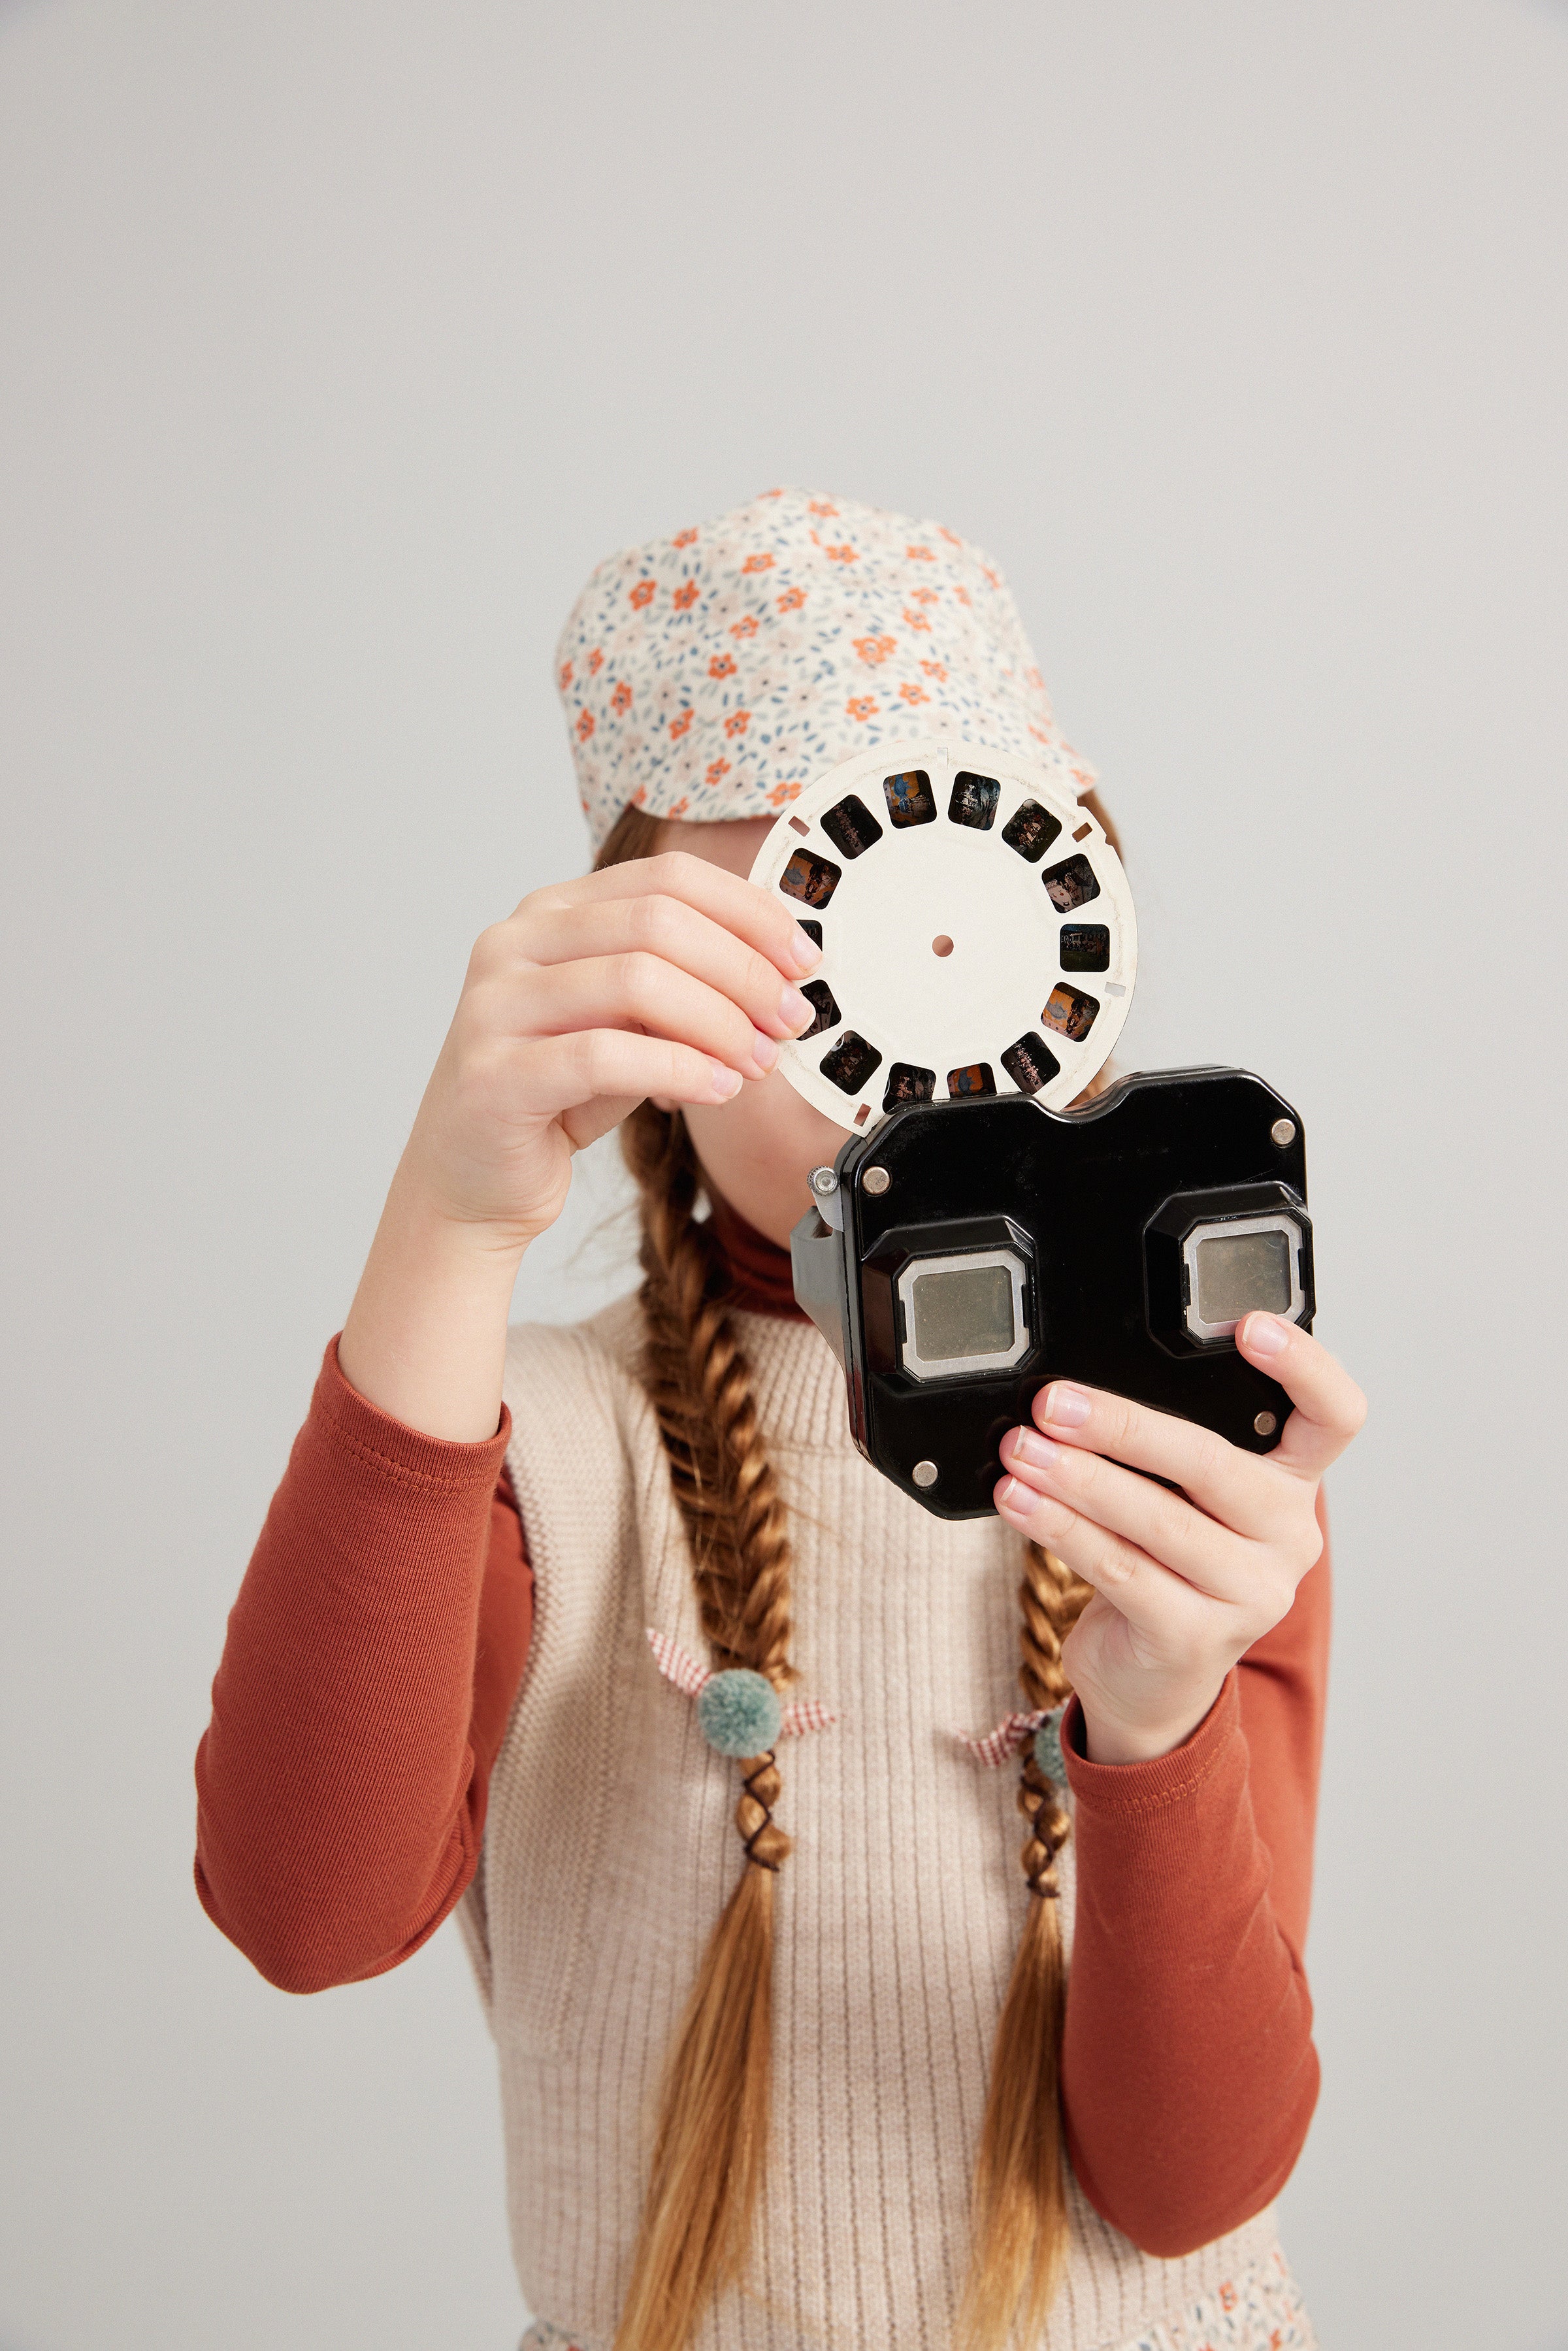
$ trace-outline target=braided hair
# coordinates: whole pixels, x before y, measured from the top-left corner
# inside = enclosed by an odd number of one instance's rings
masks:
[[[640,1194],[643,1336],[641,1376],[656,1417],[691,1552],[700,1618],[716,1668],[749,1667],[782,1691],[794,1677],[789,1657],[790,1552],[784,1509],[760,1434],[750,1374],[729,1313],[730,1276],[709,1225],[695,1217],[704,1178],[683,1117],[643,1102],[621,1124],[622,1151]],[[743,2274],[761,2186],[769,2126],[774,1887],[791,1844],[773,1816],[782,1785],[774,1751],[742,1760],[736,1820],[747,1863],[706,1948],[665,2074],[647,2196],[617,2339],[618,2351],[684,2351],[709,2299]],[[600,852],[600,867],[654,852],[657,821],[629,809]]]
[[[790,1553],[785,1511],[761,1437],[749,1370],[731,1318],[731,1278],[709,1222],[696,1217],[705,1179],[683,1117],[642,1102],[621,1124],[622,1148],[639,1193],[643,1339],[640,1373],[657,1420],[690,1550],[702,1625],[716,1668],[749,1667],[781,1690],[790,1684]],[[685,2351],[710,2299],[743,2276],[762,2182],[769,2126],[772,1970],[776,1882],[791,1844],[773,1817],[782,1784],[773,1751],[742,1761],[736,1818],[747,1865],[708,1943],[665,2072],[646,2199],[614,2351]],[[970,2270],[958,2326],[963,2351],[1002,2351],[1021,2315],[1027,2340],[1040,2333],[1061,2272],[1068,2240],[1058,2084],[1066,1978],[1055,1866],[1071,1825],[1059,1792],[1026,1746],[1018,1802],[1029,1825],[1020,1857],[1031,1898],[999,2025],[976,2174]],[[1021,1589],[1021,1684],[1030,1710],[1052,1709],[1071,1695],[1061,1650],[1091,1592],[1048,1552],[1030,1545]],[[659,821],[628,807],[597,856],[599,869],[655,853]]]
[[[975,2176],[970,2268],[957,2331],[961,2351],[1001,2351],[1020,2317],[1024,2343],[1038,2341],[1061,2274],[1068,2238],[1060,2096],[1060,2061],[1065,2009],[1066,1969],[1056,1862],[1070,1833],[1070,1819],[1058,1787],[1042,1771],[1030,1741],[1025,1746],[1017,1802],[1029,1825],[1020,1857],[1030,1898],[998,2032]],[[1052,1711],[1071,1695],[1061,1656],[1063,1643],[1092,1592],[1041,1546],[1030,1543],[1020,1589],[1020,1680],[1030,1711]]]

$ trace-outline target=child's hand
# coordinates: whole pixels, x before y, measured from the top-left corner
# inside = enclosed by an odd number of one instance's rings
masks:
[[[784,906],[759,888],[705,859],[676,851],[536,891],[476,942],[455,1019],[420,1111],[399,1180],[418,1186],[435,1213],[482,1232],[498,1249],[521,1249],[558,1217],[566,1197],[573,1153],[603,1134],[648,1094],[678,1104],[720,1103],[774,1068],[779,1043],[810,1025],[813,1009],[795,985],[821,957]]]
[[[1251,1456],[1202,1427],[1105,1393],[1055,1381],[1034,1400],[1034,1427],[1010,1431],[1000,1450],[1008,1475],[995,1489],[998,1514],[1056,1555],[1095,1591],[1065,1646],[1063,1662],[1082,1706],[1091,1760],[1110,1764],[1152,1759],[1177,1747],[1205,1718],[1235,1661],[1290,1611],[1299,1582],[1319,1557],[1323,1543],[1315,1511],[1319,1479],[1363,1426],[1366,1402],[1348,1375],[1309,1333],[1268,1313],[1251,1313],[1237,1332],[1239,1351],[1282,1385],[1295,1405],[1276,1450]]]
[[[677,851],[536,892],[477,942],[455,1019],[426,1090],[339,1344],[339,1366],[371,1404],[432,1437],[465,1442],[487,1440],[497,1427],[507,1315],[517,1263],[529,1242],[559,1216],[569,1190],[572,1156],[652,1093],[678,1105],[719,1104],[775,1065],[779,1042],[809,1026],[814,1009],[794,985],[821,956],[775,898],[710,860]]]

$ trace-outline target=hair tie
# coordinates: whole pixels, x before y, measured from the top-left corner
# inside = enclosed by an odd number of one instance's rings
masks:
[[[1065,1708],[1048,1714],[1035,1731],[1033,1742],[1033,1757],[1038,1767],[1048,1779],[1063,1786],[1067,1785],[1067,1773],[1060,1736]]]
[[[1061,1725],[1066,1710],[1064,1705],[1051,1710],[1018,1711],[1007,1716],[992,1731],[977,1737],[956,1731],[955,1738],[975,1759],[990,1769],[1005,1764],[1026,1745],[1032,1742],[1033,1760],[1045,1776],[1064,1787],[1069,1783],[1060,1736]]]
[[[779,1740],[831,1727],[838,1718],[818,1699],[795,1700],[785,1707],[767,1677],[748,1668],[732,1668],[716,1673],[667,1635],[649,1626],[646,1635],[660,1672],[668,1682],[695,1702],[699,1729],[715,1750],[735,1761],[769,1752]]]
[[[776,1690],[765,1677],[752,1669],[736,1668],[714,1673],[696,1695],[697,1721],[707,1743],[722,1755],[736,1760],[768,1754],[776,1745],[781,1732],[783,1708]]]

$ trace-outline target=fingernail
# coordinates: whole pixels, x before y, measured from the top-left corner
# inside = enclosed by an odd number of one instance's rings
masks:
[[[779,999],[779,1017],[792,1033],[808,1026],[815,1016],[815,1008],[800,990],[789,986],[782,992]]]
[[[1071,1385],[1060,1382],[1051,1384],[1045,1395],[1043,1416],[1047,1422],[1069,1428],[1082,1427],[1087,1421],[1091,1412],[1091,1399],[1085,1393]]]
[[[1250,1352],[1267,1356],[1276,1356],[1284,1351],[1289,1343],[1289,1329],[1280,1319],[1265,1311],[1256,1311],[1247,1318],[1244,1335],[1246,1346]]]
[[[779,1061],[779,1046],[774,1040],[754,1028],[753,1060],[764,1072],[770,1071]]]
[[[743,1081],[739,1073],[723,1065],[716,1063],[712,1065],[712,1087],[716,1098],[722,1101],[731,1099],[740,1090]]]
[[[821,960],[822,950],[798,924],[794,928],[792,943],[796,967],[802,974],[809,972]]]
[[[1011,1451],[1014,1458],[1038,1468],[1048,1469],[1060,1458],[1061,1448],[1033,1430],[1020,1429],[1013,1433]]]
[[[997,1510],[1027,1520],[1037,1534],[1066,1531],[1072,1522],[1074,1515],[1069,1507],[1036,1491],[1019,1480],[1009,1477],[997,1489],[994,1498]]]

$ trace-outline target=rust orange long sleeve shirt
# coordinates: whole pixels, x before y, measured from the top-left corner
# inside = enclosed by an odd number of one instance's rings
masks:
[[[529,1650],[534,1596],[526,1539],[503,1464],[509,1422],[485,1444],[448,1444],[409,1430],[360,1397],[339,1371],[334,1342],[235,1604],[198,1762],[197,1891],[210,1917],[274,1985],[301,1993],[364,1979],[392,1969],[425,1942],[458,1900],[477,1865],[489,1778]],[[1152,1763],[1106,1768],[1087,1761],[1071,1715],[1065,1728],[1078,1852],[1078,1896],[1063,2055],[1063,2094],[1071,2159],[1091,2202],[1148,2252],[1175,2255],[1210,2240],[1261,2209],[1290,2174],[1309,2125],[1319,2079],[1302,1965],[1327,1665],[1329,1571],[1326,1550],[1283,1622],[1246,1655],[1205,1722],[1179,1750]],[[795,1313],[786,1256],[726,1215],[721,1227],[743,1303],[757,1311]]]

